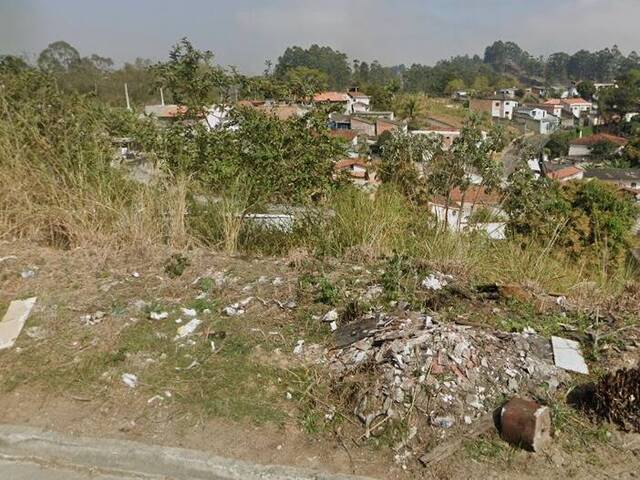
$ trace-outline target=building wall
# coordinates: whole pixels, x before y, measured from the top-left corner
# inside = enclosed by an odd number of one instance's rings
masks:
[[[588,156],[590,155],[591,151],[590,147],[586,145],[570,145],[569,150],[569,156],[572,157],[579,157]]]
[[[351,123],[351,129],[360,133],[365,134],[371,136],[376,136],[376,128],[375,124],[370,124],[362,121],[356,118],[352,118]]]

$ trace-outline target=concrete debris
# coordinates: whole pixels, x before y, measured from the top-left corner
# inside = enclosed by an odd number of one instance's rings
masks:
[[[447,286],[453,280],[453,276],[443,274],[439,272],[435,272],[426,277],[422,282],[421,285],[423,289],[431,290],[436,291],[440,290]]]
[[[177,334],[173,340],[176,341],[187,337],[193,334],[198,327],[202,322],[201,320],[197,319],[192,319],[191,321],[177,329]]]
[[[36,275],[36,271],[32,269],[28,269],[21,272],[21,278],[26,279],[28,279],[33,277]]]
[[[397,419],[410,417],[439,429],[446,430],[454,424],[467,424],[488,415],[503,397],[513,395],[514,391],[533,395],[546,394],[568,380],[569,375],[554,365],[550,343],[545,338],[535,334],[507,333],[454,324],[441,324],[434,318],[423,313],[407,311],[398,314],[370,313],[338,328],[334,333],[335,347],[326,356],[336,386],[347,380],[356,372],[365,367],[376,372],[372,383],[354,398],[354,413],[364,425],[365,435],[377,433],[371,428],[385,418]],[[407,415],[417,410],[425,415]]]
[[[103,320],[107,313],[99,310],[92,314],[83,315],[80,320],[83,324],[87,326],[91,326],[99,324]]]
[[[515,446],[521,447],[534,452],[538,452],[551,442],[551,417],[549,408],[541,405],[535,402],[518,398],[514,398],[502,407],[500,415],[501,435],[506,441]]]
[[[135,271],[133,272],[132,272],[131,276],[134,278],[140,278],[140,273],[136,271]]]
[[[294,346],[293,353],[296,355],[302,355],[305,341],[303,340],[298,340],[295,347]]]
[[[272,285],[275,286],[279,286],[283,284],[284,282],[282,278],[280,277],[275,277],[273,281],[272,280]]]
[[[0,350],[10,348],[13,346],[24,326],[37,299],[36,296],[25,300],[15,300],[11,302],[0,324]]]
[[[195,309],[181,308],[182,313],[186,316],[189,317],[194,317],[198,314],[197,313]]]
[[[138,378],[135,374],[127,373],[123,373],[121,377],[122,382],[127,386],[131,388],[136,388],[138,385]]]
[[[338,319],[338,313],[336,309],[333,309],[326,313],[322,319],[323,322],[331,323],[337,321]]]
[[[168,312],[164,311],[162,312],[150,312],[149,317],[150,319],[155,320],[162,320],[168,318],[169,315]]]
[[[249,297],[241,301],[228,306],[223,309],[224,314],[231,317],[235,316],[239,316],[244,314],[248,305],[253,301],[254,297]]]
[[[556,366],[565,370],[571,371],[583,374],[589,374],[588,368],[580,350],[580,346],[578,342],[558,337],[552,337],[551,341],[553,349],[554,357]]]
[[[338,328],[337,322],[334,321],[330,323],[330,327],[332,332],[335,332]]]

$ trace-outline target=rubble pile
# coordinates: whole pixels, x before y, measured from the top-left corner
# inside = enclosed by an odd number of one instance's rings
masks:
[[[334,334],[336,348],[329,353],[328,363],[335,378],[340,383],[356,376],[359,371],[375,372],[368,376],[374,384],[365,386],[356,396],[354,412],[365,426],[365,435],[370,435],[383,420],[389,418],[407,418],[409,414],[419,412],[418,417],[425,418],[432,426],[444,430],[461,423],[468,424],[497,408],[501,399],[518,394],[522,395],[554,390],[568,378],[568,374],[555,366],[549,341],[531,331],[527,333],[503,333],[464,325],[439,323],[427,315],[415,312],[406,312],[398,316],[381,313],[371,313],[348,324],[340,326]]]

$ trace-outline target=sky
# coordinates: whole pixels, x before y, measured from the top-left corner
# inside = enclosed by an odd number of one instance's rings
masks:
[[[75,46],[82,55],[99,54],[120,63],[140,57],[155,60],[166,58],[171,46],[186,35],[197,48],[212,50],[219,64],[236,66],[246,73],[262,72],[266,60],[276,61],[287,46],[328,45],[346,53],[350,58],[371,61],[375,59],[386,65],[419,63],[432,64],[441,59],[460,54],[483,54],[484,48],[496,40],[512,40],[534,55],[546,55],[558,51],[574,52],[582,48],[593,50],[617,44],[624,53],[640,48],[640,0],[171,0],[0,0],[0,54],[25,54],[34,56],[53,41],[64,40]]]

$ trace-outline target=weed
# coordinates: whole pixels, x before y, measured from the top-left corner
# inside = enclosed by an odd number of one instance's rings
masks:
[[[165,265],[164,270],[167,275],[172,278],[176,278],[181,277],[184,272],[189,265],[190,267],[190,262],[188,258],[181,254],[173,254],[170,258]]]

